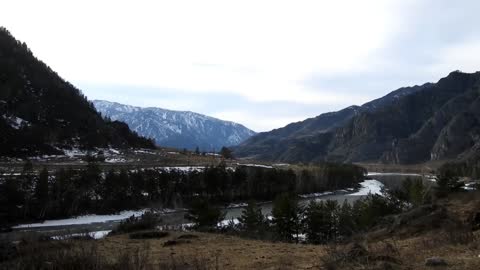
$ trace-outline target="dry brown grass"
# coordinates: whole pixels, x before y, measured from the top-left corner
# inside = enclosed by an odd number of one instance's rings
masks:
[[[167,237],[159,239],[130,239],[128,234],[112,236],[98,241],[90,241],[42,242],[34,249],[34,254],[27,254],[33,245],[26,249],[20,261],[32,260],[34,264],[25,265],[44,265],[53,262],[56,266],[75,265],[76,269],[87,269],[76,267],[82,265],[90,269],[127,269],[131,270],[170,269],[182,270],[191,269],[199,270],[216,269],[377,269],[430,269],[425,266],[425,259],[432,257],[441,257],[447,261],[449,269],[480,269],[480,243],[478,239],[480,232],[475,233],[475,240],[468,243],[452,243],[444,233],[432,232],[419,236],[400,239],[393,237],[386,240],[375,240],[361,239],[354,243],[342,245],[310,245],[266,242],[218,234],[200,233],[188,233],[187,239],[181,236],[187,233],[177,232],[170,232]],[[59,251],[58,256],[64,256],[67,260],[51,256],[39,256],[44,250]],[[166,241],[174,244],[165,246]],[[10,268],[14,269],[27,269],[25,268]]]
[[[172,232],[167,238],[159,240],[130,240],[127,235],[114,236],[100,241],[98,248],[100,252],[108,257],[112,257],[119,252],[127,253],[131,251],[141,250],[145,245],[149,246],[149,257],[154,265],[172,266],[174,264],[183,266],[183,269],[428,269],[425,265],[425,259],[432,257],[443,257],[449,265],[447,269],[480,269],[480,243],[476,240],[466,244],[452,244],[445,235],[433,233],[411,238],[401,239],[394,238],[383,241],[370,242],[365,240],[357,244],[365,249],[365,253],[357,252],[351,247],[355,244],[328,246],[322,246],[280,243],[273,243],[239,238],[225,235],[202,233],[192,233],[198,238],[193,238],[178,244],[164,247],[164,242],[176,240],[184,233]],[[480,233],[475,233],[477,240]]]
[[[319,258],[324,252],[324,248],[321,246],[286,244],[287,243],[274,243],[243,239],[231,236],[215,234],[201,233],[192,233],[198,238],[192,238],[187,241],[177,241],[184,233],[176,232],[172,232],[169,236],[161,240],[130,240],[127,235],[123,235],[112,237],[99,241],[99,250],[108,256],[112,256],[118,252],[126,252],[129,250],[137,250],[147,243],[150,248],[150,257],[153,263],[159,265],[168,265],[174,262],[189,266],[195,269],[194,264],[196,263],[206,265],[207,269],[318,269],[319,265]],[[164,243],[168,241],[176,241],[180,244],[164,247]]]

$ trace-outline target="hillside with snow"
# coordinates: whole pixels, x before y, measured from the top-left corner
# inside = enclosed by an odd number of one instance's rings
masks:
[[[103,115],[111,119],[125,122],[133,130],[143,136],[154,139],[159,146],[193,149],[199,147],[201,151],[207,151],[218,150],[223,146],[232,146],[237,145],[254,135],[256,133],[242,125],[233,122],[225,121],[196,113],[185,111],[173,111],[154,107],[146,108],[138,107],[100,100],[94,100],[93,103],[98,111]]]

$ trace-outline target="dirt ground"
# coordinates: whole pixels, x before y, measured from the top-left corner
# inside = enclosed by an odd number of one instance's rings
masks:
[[[274,243],[244,239],[226,235],[202,233],[191,233],[171,232],[169,237],[155,240],[132,240],[126,235],[105,238],[99,244],[100,252],[108,254],[112,252],[116,253],[136,250],[149,250],[149,256],[155,264],[169,266],[175,264],[195,267],[197,263],[201,269],[313,269],[319,269],[320,261],[320,256],[324,254],[324,248],[320,246],[280,243]],[[164,246],[170,241],[178,242],[170,246]],[[183,235],[191,239],[177,239]]]

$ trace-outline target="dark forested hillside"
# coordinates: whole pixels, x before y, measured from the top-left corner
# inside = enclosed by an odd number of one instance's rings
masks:
[[[447,160],[472,155],[480,137],[480,73],[469,74],[456,71],[434,84],[430,83],[424,85],[399,89],[380,99],[375,100],[360,107],[351,107],[335,113],[324,114],[312,119],[289,125],[284,128],[257,135],[248,140],[236,149],[236,156],[248,156],[268,160],[295,162],[297,161],[306,162],[327,160],[352,162],[367,161],[405,164],[423,162],[431,160]],[[312,122],[321,120],[327,126],[317,125],[312,127]],[[336,117],[333,122],[327,121],[332,115]]]
[[[111,146],[116,147],[154,147],[152,142],[130,131],[126,124],[119,122],[113,122],[104,120],[94,107],[82,94],[78,89],[60,77],[45,64],[34,57],[32,53],[25,44],[18,41],[4,28],[0,28],[0,155],[31,155],[38,154],[59,153],[62,149],[77,146],[82,148],[103,147]]]

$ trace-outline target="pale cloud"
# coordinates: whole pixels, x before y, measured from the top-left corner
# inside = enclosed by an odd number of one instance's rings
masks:
[[[255,101],[268,99],[287,100],[296,99],[300,102],[323,99],[324,93],[317,94],[302,87],[298,82],[308,72],[315,70],[330,72],[347,71],[361,68],[361,61],[373,50],[381,46],[387,36],[391,11],[384,1],[187,1],[85,1],[78,2],[60,1],[20,1],[9,2],[1,15],[6,25],[17,37],[27,42],[39,57],[43,59],[62,75],[70,80],[80,82],[153,86],[161,88],[174,88],[206,93],[228,91],[246,96]],[[197,63],[215,65],[220,68],[205,67]],[[251,70],[244,73],[238,70]]]
[[[17,0],[3,2],[0,11],[0,24],[6,27],[19,39],[27,43],[37,57],[43,60],[63,77],[81,88],[90,99],[106,99],[135,105],[164,107],[170,109],[189,110],[239,122],[258,131],[266,130],[354,104],[360,105],[400,87],[436,80],[454,70],[475,71],[480,61],[476,53],[480,48],[477,10],[480,6],[476,1],[417,0],[261,1],[230,1],[226,0],[186,1],[126,1],[120,0],[112,1]]]
[[[461,68],[463,72],[475,72],[480,70],[480,39],[475,39],[473,40],[454,44],[442,50],[441,54],[437,55],[438,59],[436,63],[431,66],[431,69],[439,73],[448,70],[455,70],[459,68],[457,63],[462,63]]]
[[[254,130],[262,131],[266,130],[270,130],[288,125],[290,123],[305,120],[305,115],[291,116],[286,117],[284,116],[272,115],[264,114],[260,115],[254,112],[249,112],[244,110],[240,111],[230,111],[222,111],[213,113],[212,116],[221,119],[228,119],[235,122],[240,123],[253,123],[248,127]]]

